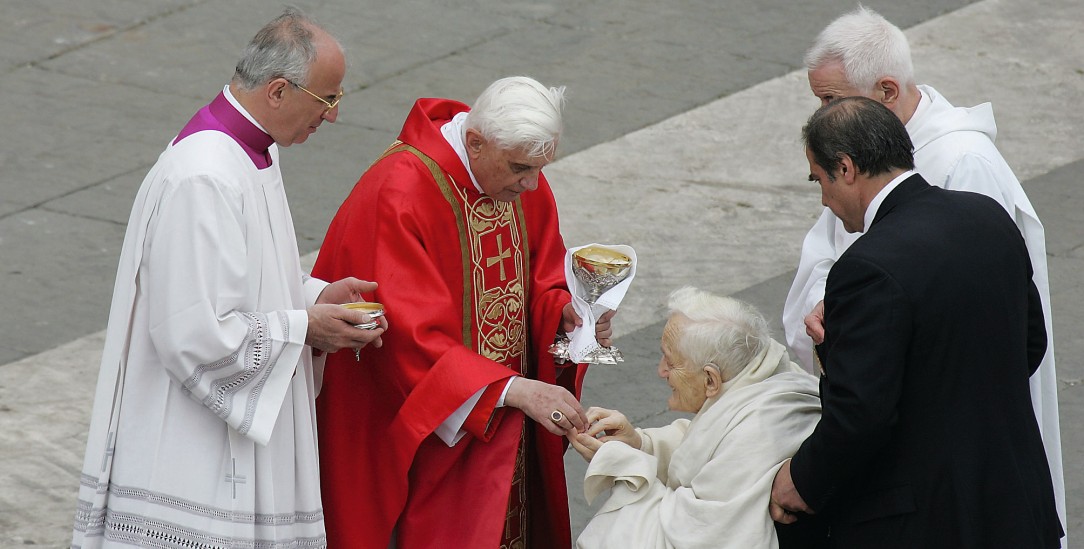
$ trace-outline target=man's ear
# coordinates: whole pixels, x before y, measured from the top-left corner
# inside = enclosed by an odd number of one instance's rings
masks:
[[[472,159],[476,159],[480,156],[482,149],[486,142],[483,136],[476,129],[467,129],[465,135],[465,143],[468,157]]]
[[[723,380],[719,368],[715,365],[710,363],[704,366],[706,390],[705,395],[708,399],[716,396],[721,393]]]
[[[900,86],[898,81],[891,77],[884,77],[877,82],[875,89],[880,102],[895,113],[894,105],[900,100]]]
[[[857,175],[857,170],[851,157],[845,153],[840,155],[839,166],[840,177],[849,184],[854,182],[855,178]]]
[[[280,77],[269,81],[265,86],[265,95],[268,102],[269,106],[276,109],[280,107],[285,100],[286,89],[290,84],[286,79]]]

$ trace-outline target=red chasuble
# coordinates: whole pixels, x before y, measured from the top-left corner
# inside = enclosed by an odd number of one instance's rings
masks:
[[[579,397],[585,366],[574,366],[558,372],[547,350],[559,326],[562,308],[570,300],[563,273],[564,244],[559,233],[556,205],[547,181],[540,176],[538,188],[511,203],[498,202],[479,193],[458,156],[440,133],[440,127],[468,106],[450,100],[420,99],[411,111],[398,140],[361,178],[331,223],[313,274],[328,281],[348,276],[379,282],[379,289],[367,299],[384,303],[390,328],[383,337],[383,348],[363,348],[359,363],[350,349],[329,357],[317,406],[324,506],[330,546],[386,548],[393,528],[397,527],[399,548],[433,547],[496,548],[522,525],[516,517],[506,518],[516,462],[522,442],[526,453],[526,493],[517,480],[516,494],[526,494],[528,547],[558,548],[571,546],[563,461],[564,440],[536,426],[516,408],[494,408],[509,376],[520,375],[563,386]],[[437,426],[480,389],[486,389],[462,428],[469,433],[451,448],[433,434]]]

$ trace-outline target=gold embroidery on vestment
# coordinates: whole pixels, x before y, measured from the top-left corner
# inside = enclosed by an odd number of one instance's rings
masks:
[[[485,357],[504,364],[512,365],[525,355],[526,347],[525,308],[529,277],[529,259],[527,253],[527,235],[522,207],[518,199],[514,203],[501,202],[483,195],[472,200],[468,190],[455,184],[433,159],[409,144],[398,142],[384,152],[385,156],[401,151],[409,151],[419,158],[430,171],[442,194],[452,208],[456,221],[463,264],[463,332],[464,344]],[[491,237],[496,243],[497,254],[484,258],[482,242]],[[499,280],[487,280],[485,269],[498,266]],[[471,341],[471,326],[477,326],[477,341]],[[511,261],[511,274],[506,266],[506,260]]]
[[[526,273],[524,248],[521,236],[522,212],[509,203],[497,201],[487,196],[480,196],[472,200],[468,189],[454,187],[464,206],[469,231],[467,238],[472,257],[471,280],[476,304],[475,321],[478,330],[477,350],[482,356],[501,363],[509,364],[523,356],[526,348],[525,325]],[[484,242],[495,242],[496,254],[487,258],[483,247]],[[498,277],[486,277],[486,270],[498,266]]]

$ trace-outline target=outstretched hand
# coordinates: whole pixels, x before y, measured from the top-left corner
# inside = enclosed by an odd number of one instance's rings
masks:
[[[570,443],[571,447],[587,461],[590,462],[594,456],[604,443],[600,440],[585,433],[571,432],[566,434],[566,437]]]
[[[586,413],[590,425],[585,433],[570,433],[566,435],[572,447],[589,463],[605,442],[616,441],[623,442],[636,449],[641,449],[641,439],[635,428],[621,412],[597,407],[590,407]]]
[[[597,407],[590,407],[586,414],[590,424],[585,434],[604,442],[614,440],[623,442],[636,449],[641,449],[641,439],[634,426],[621,412]]]
[[[505,397],[505,405],[521,410],[532,419],[552,434],[563,436],[570,432],[581,432],[586,428],[588,421],[578,400],[565,388],[536,380],[516,376],[511,383]],[[558,411],[560,421],[554,421],[552,415]]]

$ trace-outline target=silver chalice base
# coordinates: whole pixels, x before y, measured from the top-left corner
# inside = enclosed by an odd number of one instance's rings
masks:
[[[615,347],[599,347],[589,352],[582,362],[588,364],[615,364],[624,362],[622,353]],[[570,340],[567,335],[560,335],[555,339],[554,343],[550,346],[549,351],[554,357],[555,364],[565,364],[571,360],[569,349]]]

